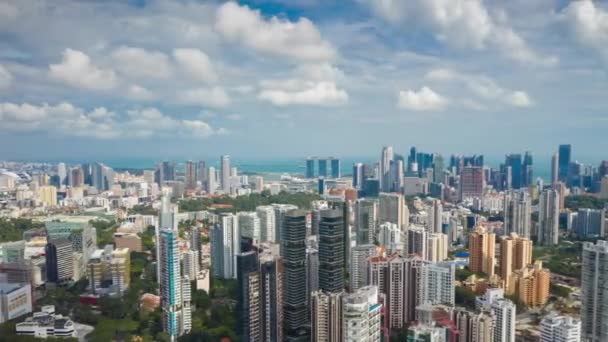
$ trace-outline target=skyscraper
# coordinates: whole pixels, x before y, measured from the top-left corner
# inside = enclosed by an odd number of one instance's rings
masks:
[[[273,206],[259,206],[255,209],[260,222],[260,241],[265,242],[267,241],[272,242],[276,242],[276,235],[275,212]]]
[[[283,229],[285,228],[284,222],[284,218],[288,212],[299,209],[296,205],[286,204],[273,204],[271,205],[274,209],[275,217],[275,238],[274,238],[277,243],[282,240],[283,233]]]
[[[504,220],[504,230],[506,234],[515,233],[523,237],[529,238],[531,229],[531,217],[532,213],[531,206],[531,199],[526,191],[512,192],[514,191],[505,193],[504,202],[503,200],[504,208],[503,212]]]
[[[562,144],[564,145],[559,145],[558,156],[558,177],[559,181],[566,183],[568,176],[568,172],[571,161],[571,145],[567,144]]]
[[[230,156],[226,155],[222,155],[220,159],[220,185],[222,189],[225,194],[229,194],[230,192]]]
[[[559,180],[559,154],[555,152],[552,156],[551,163],[551,184],[556,184]]]
[[[606,323],[606,315],[608,312],[608,290],[605,285],[608,284],[608,241],[598,240],[596,244],[589,242],[583,242],[582,265],[581,288],[581,309],[582,337],[584,341],[595,342],[602,342],[608,340],[608,326]]]
[[[377,286],[367,286],[358,289],[352,293],[344,296],[342,313],[343,317],[342,324],[343,342],[381,342],[382,330],[381,318],[382,312],[382,304],[378,302],[379,293]]]
[[[67,174],[66,165],[62,162],[57,164],[57,173],[59,180],[59,188],[65,188],[65,186],[67,183]]]
[[[444,170],[444,166],[443,157],[440,155],[436,155],[434,156],[433,169],[433,182],[436,183],[443,183]]]
[[[326,178],[329,176],[328,167],[328,161],[329,160],[321,158],[323,159],[318,159],[318,177]]]
[[[522,168],[522,187],[527,187],[533,185],[534,180],[533,177],[533,158],[531,153],[532,152],[526,151],[524,155],[523,163]]]
[[[363,198],[357,200],[355,203],[355,218],[356,240],[356,244],[364,244],[373,243],[376,230],[377,215],[378,207],[378,201]]]
[[[471,166],[469,167],[465,167],[461,170],[459,192],[461,201],[468,198],[480,197],[483,193],[484,179],[483,168],[478,166]]]
[[[337,210],[332,210],[328,209],[321,212],[321,219],[319,225],[319,289],[325,292],[334,293],[343,291],[344,287],[344,271],[343,267],[345,263],[343,249],[345,236],[344,235],[344,225],[342,213]]]
[[[315,177],[315,158],[308,157],[306,161],[306,178],[308,178],[310,179]]]
[[[560,196],[557,190],[551,189],[545,189],[540,196],[539,207],[538,230],[538,235],[537,240],[540,245],[554,245],[558,243],[559,239],[559,224]]]
[[[161,306],[163,313],[163,331],[167,333],[173,340],[188,331],[186,323],[191,322],[190,317],[185,317],[182,309],[184,308],[184,299],[190,300],[183,297],[181,272],[178,239],[177,232],[171,229],[163,229],[160,233],[159,249],[160,249],[159,261],[160,267],[160,282]],[[185,290],[189,293],[189,287]],[[188,314],[189,310],[185,313]]]
[[[393,148],[390,146],[386,146],[382,148],[382,153],[380,163],[380,173],[379,177],[380,183],[380,187],[381,191],[386,192],[390,192],[390,167],[391,163],[394,159]]]
[[[237,255],[237,307],[238,323],[237,330],[243,341],[246,342],[260,341],[262,337],[262,317],[261,298],[261,283],[257,253],[253,250]]]
[[[185,169],[185,183],[186,189],[191,190],[192,190],[196,189],[197,183],[197,166],[195,162],[191,160],[190,160],[186,162]]]
[[[511,181],[510,183],[513,189],[519,189],[523,186],[523,182],[522,175],[523,177],[522,168],[522,159],[520,154],[510,154],[506,156],[505,165],[511,168]]]
[[[197,175],[196,177],[198,181],[199,181],[201,185],[201,189],[205,190],[203,191],[208,191],[208,173],[206,163],[205,161],[200,161],[198,162],[197,171]]]
[[[353,187],[358,190],[361,190],[363,186],[363,177],[364,179],[363,170],[363,164],[361,163],[355,163],[353,166]]]
[[[300,335],[302,330],[308,324],[308,316],[306,286],[306,246],[305,242],[306,236],[306,212],[301,210],[292,210],[285,214],[281,221],[283,225],[283,235],[281,239],[281,251],[283,255],[284,263],[285,290],[284,317],[286,331],[288,336],[296,337]]]
[[[429,207],[428,216],[428,229],[429,233],[443,233],[442,224],[442,219],[443,209],[441,201],[436,199],[433,199]]]
[[[261,308],[262,312],[261,317],[262,337],[261,341],[268,342],[279,341],[283,341],[283,294],[284,289],[283,266],[282,259],[276,255],[260,254],[261,292]]]
[[[331,164],[331,174],[332,178],[336,179],[341,177],[341,164],[340,159],[336,158],[330,158]]]
[[[494,335],[494,328],[493,317],[487,312],[474,313],[466,310],[456,308],[455,320],[456,326],[460,331],[460,335],[458,339],[459,342],[486,342],[484,341],[492,342]]]

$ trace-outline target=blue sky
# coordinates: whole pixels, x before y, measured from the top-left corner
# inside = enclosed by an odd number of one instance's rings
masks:
[[[308,155],[371,156],[379,154],[381,146],[389,144],[404,153],[413,144],[423,150],[442,153],[482,153],[499,158],[503,153],[530,151],[543,160],[563,142],[573,143],[575,159],[596,161],[606,157],[608,120],[608,6],[604,2],[541,0],[408,0],[291,0],[227,2],[203,1],[128,1],[6,0],[0,2],[0,158],[37,159],[104,159],[134,157],[197,158],[228,154],[243,158],[299,157]]]

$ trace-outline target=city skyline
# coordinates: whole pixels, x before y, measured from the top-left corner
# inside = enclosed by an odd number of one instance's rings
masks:
[[[185,2],[145,1],[58,1],[7,1],[0,9],[0,31],[4,36],[0,58],[0,155],[10,159],[59,159],[77,155],[100,159],[160,155],[165,158],[186,159],[221,148],[223,154],[256,158],[321,155],[331,146],[330,154],[345,156],[375,156],[378,144],[406,147],[414,143],[443,154],[471,152],[488,155],[496,151],[532,151],[536,156],[552,154],[557,144],[568,142],[574,145],[582,161],[600,160],[603,147],[599,143],[608,124],[604,114],[608,106],[604,96],[606,56],[605,31],[606,5],[585,0],[570,3],[554,0],[532,2],[452,1],[379,2],[364,0],[349,2],[305,0],[299,1]],[[38,26],[45,27],[44,34],[39,34]]]

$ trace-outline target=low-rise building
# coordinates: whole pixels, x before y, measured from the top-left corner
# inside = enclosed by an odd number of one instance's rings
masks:
[[[55,308],[52,304],[47,306],[43,306],[40,312],[34,313],[33,317],[28,318],[25,322],[16,324],[16,335],[29,336],[37,338],[58,337],[76,337],[76,333],[73,321],[70,319],[59,314],[55,314]]]

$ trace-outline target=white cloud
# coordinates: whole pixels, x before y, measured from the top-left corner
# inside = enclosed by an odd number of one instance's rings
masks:
[[[435,82],[456,82],[462,85],[481,100],[490,101],[493,103],[497,100],[509,105],[516,107],[528,107],[533,105],[533,101],[526,92],[520,90],[516,91],[502,87],[491,78],[485,75],[477,74],[468,74],[459,72],[449,69],[435,69],[430,71],[426,74],[425,79]],[[468,99],[463,101],[464,107],[473,108],[484,108],[486,107],[473,100]]]
[[[496,11],[500,18],[494,18],[482,0],[410,0],[406,1],[398,0],[358,0],[369,7],[377,16],[395,25],[402,25],[408,30],[414,22],[432,32],[436,40],[455,47],[479,50],[494,48],[508,58],[519,63],[549,66],[557,65],[557,58],[552,56],[546,57],[539,55],[530,48],[524,39],[508,26],[505,19],[500,17],[500,11]]]
[[[155,97],[154,95],[151,91],[144,87],[135,84],[130,86],[129,87],[127,91],[127,96],[131,99],[139,101],[150,101],[156,98]]]
[[[51,64],[49,67],[50,76],[55,79],[74,87],[92,90],[108,90],[114,88],[118,85],[118,79],[114,71],[101,69],[92,63],[90,57],[81,51],[73,50],[68,48],[64,51],[61,63],[57,64]]]
[[[426,86],[423,86],[419,91],[411,90],[399,91],[398,100],[398,107],[416,111],[435,111],[444,109],[448,103],[447,99]]]
[[[220,108],[225,107],[231,103],[230,98],[223,88],[217,87],[211,88],[196,88],[182,91],[177,95],[178,102],[182,104],[195,105],[206,107]]]
[[[326,81],[316,82],[307,82],[300,86],[297,81],[293,81],[284,83],[282,88],[269,88],[261,90],[258,96],[259,99],[267,101],[277,106],[300,105],[306,105],[329,106],[342,105],[348,102],[348,95],[346,91],[337,87],[335,83]]]
[[[226,130],[221,128],[216,130],[202,120],[180,120],[169,117],[154,107],[130,110],[124,115],[119,115],[103,107],[96,108],[88,112],[67,102],[63,102],[56,105],[35,105],[27,103],[19,104],[5,102],[0,104],[0,119],[3,123],[0,127],[0,131],[46,131],[69,136],[82,136],[102,139],[115,138],[144,138],[160,134],[182,134],[187,137],[204,138],[216,134],[227,134]]]
[[[164,53],[152,51],[148,51],[144,49],[135,47],[121,46],[112,53],[112,57],[115,62],[116,67],[123,73],[131,77],[144,78],[154,78],[163,79],[169,77],[171,74],[171,66],[168,58]]]
[[[297,60],[314,61],[331,60],[335,58],[336,52],[330,43],[323,39],[315,25],[309,20],[303,17],[295,22],[275,17],[265,20],[259,10],[253,10],[246,6],[240,6],[234,2],[227,2],[218,8],[215,26],[216,30],[228,40],[240,43],[252,49],[280,56],[292,58]]]
[[[6,88],[12,83],[13,79],[13,77],[9,71],[1,65],[0,66],[0,89]]]
[[[215,82],[218,77],[212,65],[208,56],[203,52],[197,49],[187,49],[184,48],[180,49],[175,49],[173,53],[174,57],[179,65],[188,73],[188,75],[194,78],[208,82]]]
[[[529,107],[533,104],[527,93],[526,93],[522,91],[516,91],[509,94],[506,98],[507,102],[514,106],[519,107]]]
[[[595,50],[608,62],[608,11],[601,8],[599,2],[595,3],[589,0],[582,0],[580,1],[573,1],[562,11],[562,15],[568,25],[580,43]]]

